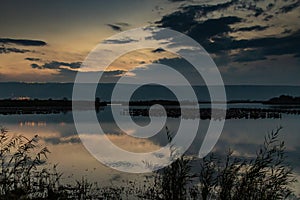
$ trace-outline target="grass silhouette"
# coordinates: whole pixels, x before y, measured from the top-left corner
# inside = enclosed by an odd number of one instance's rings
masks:
[[[17,136],[11,136],[5,128],[0,128],[0,199],[80,199],[172,199],[176,200],[183,199],[216,199],[225,200],[262,199],[260,200],[285,199],[295,197],[291,189],[290,185],[296,181],[292,174],[292,169],[286,162],[285,147],[284,142],[279,140],[279,133],[281,128],[277,129],[266,135],[264,142],[258,150],[255,157],[251,158],[238,158],[233,155],[233,151],[229,150],[226,156],[211,154],[201,159],[191,157],[186,155],[178,156],[177,150],[171,144],[171,156],[175,161],[170,165],[153,173],[153,175],[146,177],[142,184],[134,181],[127,182],[125,186],[117,186],[103,187],[84,178],[80,180],[75,180],[75,184],[71,185],[66,185],[59,183],[63,174],[56,171],[57,164],[50,168],[47,164],[47,156],[50,152],[47,148],[41,145],[37,135],[30,139],[21,135]],[[172,143],[172,138],[168,129],[166,129],[167,135],[170,143]]]

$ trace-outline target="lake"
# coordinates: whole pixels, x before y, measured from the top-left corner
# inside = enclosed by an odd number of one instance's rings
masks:
[[[31,137],[37,134],[40,136],[42,143],[48,147],[51,152],[49,156],[49,162],[52,164],[59,163],[58,169],[64,173],[63,181],[69,183],[84,176],[93,181],[97,181],[103,185],[118,184],[121,180],[139,180],[144,175],[138,174],[130,174],[117,171],[105,166],[95,159],[85,148],[82,144],[74,125],[72,112],[67,112],[58,114],[37,114],[15,115],[0,115],[0,125],[6,127],[11,134],[22,134],[27,137]],[[213,151],[217,152],[221,154],[230,149],[234,150],[234,155],[240,157],[247,157],[255,155],[256,150],[263,141],[266,134],[280,126],[284,127],[281,131],[280,138],[285,141],[288,160],[293,168],[299,182],[300,180],[300,137],[299,128],[300,116],[283,114],[281,118],[275,119],[230,119],[226,120],[223,131]],[[126,150],[138,153],[156,150],[167,143],[167,139],[164,128],[157,135],[150,138],[134,138],[127,135],[116,126],[110,112],[111,106],[107,106],[97,114],[98,119],[110,140],[119,147]],[[201,120],[199,129],[196,137],[192,145],[188,150],[188,154],[197,154],[201,145],[203,137],[208,126],[210,120]],[[180,119],[178,118],[167,118],[166,126],[173,132],[176,132]],[[132,118],[138,125],[145,125],[149,123],[149,117],[136,116]],[[136,130],[126,130],[129,135],[134,134]],[[249,107],[250,105],[242,105],[230,105],[230,107],[235,107],[240,106]],[[298,195],[300,186],[298,181],[295,187],[298,188],[297,193]],[[187,119],[189,123],[193,123],[193,119]],[[123,107],[119,105],[120,115]],[[80,112],[84,115],[86,111],[73,111]],[[204,105],[199,106],[204,108]]]

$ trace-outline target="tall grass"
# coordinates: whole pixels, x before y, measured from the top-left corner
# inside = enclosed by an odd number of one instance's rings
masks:
[[[0,128],[0,199],[119,199],[172,199],[176,200],[183,199],[200,199],[241,200],[246,199],[252,200],[256,199],[267,200],[291,198],[293,194],[290,186],[295,180],[292,174],[292,168],[286,163],[285,146],[279,139],[280,128],[268,134],[254,157],[250,158],[237,158],[230,149],[225,156],[211,154],[202,159],[198,159],[186,156],[178,156],[177,150],[171,144],[171,158],[175,159],[172,164],[146,177],[143,183],[130,181],[124,186],[101,187],[97,183],[93,183],[84,178],[80,180],[75,180],[73,185],[65,185],[60,182],[62,174],[57,171],[57,164],[50,168],[47,164],[47,156],[50,152],[48,149],[40,144],[38,136],[31,138],[27,138],[21,135],[17,136],[11,136],[5,128]],[[172,143],[172,138],[170,133],[167,128],[167,135],[170,143]]]
[[[232,200],[277,200],[290,198],[294,197],[291,187],[295,180],[292,174],[292,169],[286,161],[285,147],[284,142],[279,140],[279,133],[282,128],[279,128],[266,135],[263,143],[257,151],[256,155],[251,158],[238,158],[233,155],[233,151],[229,150],[225,156],[218,156],[214,154],[210,154],[202,159],[192,158],[184,155],[176,159],[172,164],[157,172],[155,176],[155,185],[150,189],[152,196],[147,199],[201,199],[205,200],[209,199]],[[177,151],[172,149],[171,152]],[[169,134],[167,129],[167,136]]]

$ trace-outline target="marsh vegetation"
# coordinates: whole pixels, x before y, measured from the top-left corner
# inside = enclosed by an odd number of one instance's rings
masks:
[[[234,155],[233,151],[229,149],[225,156],[217,155],[212,153],[202,159],[198,159],[187,155],[182,156],[178,156],[177,150],[171,147],[171,158],[175,159],[171,165],[155,172],[150,176],[146,176],[143,182],[132,181],[126,182],[125,186],[117,186],[103,187],[98,183],[91,182],[85,178],[78,180],[74,180],[74,184],[62,184],[61,181],[63,174],[57,171],[57,165],[51,166],[47,165],[47,156],[50,152],[47,148],[42,145],[37,135],[32,138],[27,138],[21,135],[13,136],[4,128],[1,128],[0,135],[0,199],[119,199],[205,199],[235,200],[248,199],[260,199],[264,200],[295,198],[291,185],[295,182],[291,168],[286,162],[285,147],[284,142],[279,140],[280,128],[266,135],[264,142],[257,151],[254,157],[247,158]],[[172,143],[172,137],[167,129],[167,134],[170,142]]]

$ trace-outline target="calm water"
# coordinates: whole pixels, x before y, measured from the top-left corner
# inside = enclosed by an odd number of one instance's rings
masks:
[[[27,115],[0,115],[0,125],[4,126],[13,134],[22,134],[28,137],[38,134],[42,138],[42,142],[47,146],[51,152],[49,159],[51,164],[59,163],[59,169],[64,172],[64,182],[70,182],[83,176],[87,177],[91,180],[100,182],[104,185],[123,180],[133,179],[138,180],[142,175],[131,175],[126,173],[122,173],[104,166],[94,158],[90,154],[81,143],[76,131],[73,121],[72,112],[67,113],[40,115],[35,114]],[[285,141],[288,154],[288,160],[293,167],[298,180],[300,180],[300,116],[294,115],[283,115],[281,119],[261,119],[255,120],[247,119],[234,119],[226,121],[222,134],[213,151],[224,152],[230,148],[234,150],[234,154],[238,156],[251,156],[255,154],[258,146],[263,142],[265,134],[282,125],[281,138]],[[149,139],[133,138],[120,131],[115,125],[114,121],[110,113],[110,107],[106,107],[105,109],[97,114],[99,120],[110,140],[121,148],[135,152],[145,152],[158,149],[167,143],[167,139],[164,130],[155,136]],[[194,154],[198,152],[203,137],[209,121],[205,120],[201,122],[199,130],[193,145],[189,148],[189,153]],[[169,118],[166,124],[171,131],[176,131],[180,120],[175,118]],[[134,121],[142,126],[150,122],[147,117],[134,117]],[[128,130],[127,133],[132,134],[136,130]],[[193,124],[193,119],[188,121]],[[296,187],[300,188],[299,182]]]

